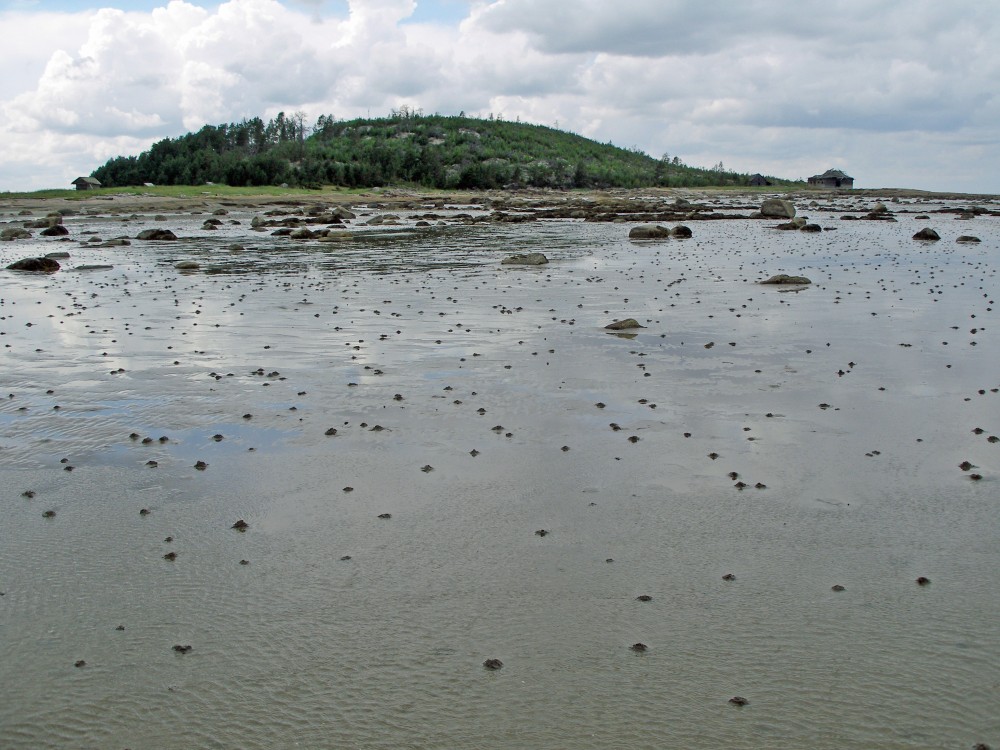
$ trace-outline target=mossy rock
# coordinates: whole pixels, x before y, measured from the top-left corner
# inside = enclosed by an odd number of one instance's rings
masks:
[[[671,230],[660,225],[644,224],[633,227],[629,233],[629,239],[665,239],[671,237]]]
[[[641,328],[645,328],[634,317],[621,320],[615,321],[605,326],[605,330],[613,330],[613,331],[634,329]]]

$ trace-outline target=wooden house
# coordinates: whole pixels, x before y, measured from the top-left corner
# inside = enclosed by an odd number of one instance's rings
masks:
[[[835,169],[829,169],[821,175],[816,175],[808,178],[808,184],[820,187],[837,188],[853,188],[854,178],[849,176],[841,170]]]

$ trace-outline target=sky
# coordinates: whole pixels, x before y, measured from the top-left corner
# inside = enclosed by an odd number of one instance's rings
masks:
[[[801,179],[837,167],[855,178],[855,187],[893,187],[1000,194],[1000,0],[613,0],[106,0],[0,0],[0,192],[64,187],[115,156],[137,154],[163,138],[245,118],[304,112],[308,123],[325,114],[341,119],[384,115],[403,106],[429,113],[491,116],[547,125],[653,155],[679,156],[686,164]]]

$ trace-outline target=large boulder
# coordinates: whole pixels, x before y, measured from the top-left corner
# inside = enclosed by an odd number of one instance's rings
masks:
[[[27,239],[32,236],[31,232],[24,228],[20,227],[13,227],[9,226],[0,230],[0,241],[11,241],[19,239]]]
[[[794,218],[796,213],[795,208],[791,201],[773,198],[762,202],[760,209],[760,214],[766,218]]]
[[[142,231],[137,235],[136,239],[141,240],[178,240],[177,236],[169,229],[148,229]]]
[[[693,235],[692,231],[687,225],[677,225],[672,229],[670,233],[672,237],[681,238],[691,238]]]
[[[796,284],[800,285],[811,284],[811,280],[803,276],[793,276],[785,274],[779,274],[773,276],[766,280],[760,282],[760,284],[782,285],[783,284]]]
[[[7,266],[7,270],[47,273],[53,273],[60,269],[60,264],[54,259],[42,257],[35,257],[33,258],[27,258],[16,261]]]
[[[961,235],[956,240],[957,243],[967,244],[971,244],[980,243],[981,241],[979,237],[968,235]]]
[[[643,224],[632,228],[629,233],[629,239],[662,239],[669,238],[671,234],[671,230],[663,226],[648,224]]]
[[[935,230],[925,227],[913,235],[913,240],[918,240],[935,241],[940,240],[940,235]]]
[[[64,236],[69,234],[69,230],[62,224],[55,224],[43,230],[40,234],[47,237],[56,236]]]
[[[549,262],[547,258],[543,253],[516,254],[503,258],[501,263],[508,265],[543,265]]]

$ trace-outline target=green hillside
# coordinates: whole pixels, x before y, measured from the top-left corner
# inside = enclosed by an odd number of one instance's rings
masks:
[[[140,155],[115,157],[92,173],[106,188],[152,183],[158,185],[192,185],[212,182],[238,186],[270,185],[372,187],[403,184],[446,189],[486,189],[512,187],[584,188],[685,187],[748,185],[750,176],[727,171],[720,163],[710,170],[687,166],[677,157],[656,159],[640,151],[603,144],[554,128],[504,120],[422,114],[405,109],[388,117],[341,121],[322,115],[312,127],[305,125],[301,115],[289,118],[282,113],[267,123],[258,118],[226,125],[210,126],[174,139],[164,139]],[[775,185],[790,184],[771,177]]]

